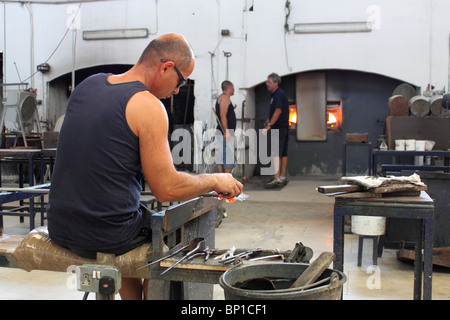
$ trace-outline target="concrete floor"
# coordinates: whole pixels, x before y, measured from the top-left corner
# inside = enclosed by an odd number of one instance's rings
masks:
[[[227,216],[216,230],[216,247],[224,249],[234,246],[242,248],[256,248],[288,250],[293,249],[296,242],[300,241],[314,251],[313,261],[321,252],[333,250],[333,199],[317,192],[315,188],[321,185],[338,184],[335,179],[303,177],[291,177],[287,186],[279,190],[265,190],[261,179],[255,178],[245,184],[245,193],[250,196],[246,201],[226,204]],[[382,257],[378,259],[378,266],[372,266],[372,243],[366,239],[363,252],[362,267],[357,267],[358,236],[347,233],[345,240],[344,272],[348,278],[343,290],[343,299],[348,300],[410,300],[413,296],[413,263],[396,260],[396,250],[384,249]],[[69,273],[38,271],[27,272],[19,269],[0,268],[0,299],[42,300],[80,300],[84,294],[76,290],[74,275]],[[450,300],[450,269],[434,268],[433,279],[433,300]],[[4,234],[25,234],[28,229],[28,223],[19,224],[18,218],[5,217],[5,225]],[[214,285],[214,300],[224,300],[224,293],[220,285]],[[88,299],[95,299],[94,295],[90,295]]]

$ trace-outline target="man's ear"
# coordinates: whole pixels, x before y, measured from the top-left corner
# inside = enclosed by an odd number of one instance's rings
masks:
[[[163,62],[160,68],[160,71],[161,75],[162,75],[167,72],[170,70],[168,69],[174,66],[174,62],[170,61],[165,61],[167,62]]]

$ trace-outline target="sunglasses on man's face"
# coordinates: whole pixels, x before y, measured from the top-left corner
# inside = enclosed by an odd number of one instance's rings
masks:
[[[174,63],[174,68],[179,78],[179,81],[176,87],[179,88],[183,86],[187,83],[188,80],[184,78],[180,71],[179,70]],[[169,61],[165,59],[161,59],[161,62],[166,63],[164,62],[169,62]]]

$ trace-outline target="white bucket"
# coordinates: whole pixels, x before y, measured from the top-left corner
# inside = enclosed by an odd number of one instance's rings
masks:
[[[416,152],[417,151],[425,151],[426,140],[416,140],[415,145]],[[424,162],[424,157],[422,156],[416,156],[415,159],[414,164],[417,166],[423,166]]]
[[[366,235],[377,236],[385,234],[385,225],[386,219],[385,217],[371,216],[351,216],[351,229],[352,233],[360,235]]]
[[[415,139],[409,139],[405,140],[405,150],[408,151],[415,151]]]
[[[398,151],[404,151],[405,149],[405,140],[403,139],[397,139],[399,140],[395,140],[395,150]]]
[[[425,151],[425,147],[426,141],[424,140],[416,140],[415,143],[415,150],[418,151]]]

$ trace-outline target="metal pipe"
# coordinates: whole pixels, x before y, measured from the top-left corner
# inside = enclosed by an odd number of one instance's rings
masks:
[[[13,192],[32,193],[49,193],[49,189],[43,189],[45,188],[40,189],[36,188],[0,188],[0,191],[1,193],[6,192]]]
[[[24,4],[28,10],[29,11],[30,19],[30,66],[31,84],[31,88],[35,89],[34,88],[34,38],[34,19],[32,10],[30,2]]]
[[[372,23],[369,21],[363,21],[361,22],[346,22],[324,23],[302,23],[294,25],[294,33],[299,34],[326,33],[337,33],[360,32],[372,32]]]

